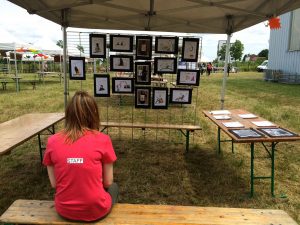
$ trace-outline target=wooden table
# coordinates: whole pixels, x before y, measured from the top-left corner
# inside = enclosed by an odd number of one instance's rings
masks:
[[[252,114],[246,110],[240,109],[234,109],[229,111],[230,114],[226,114],[231,118],[229,119],[216,119],[214,114],[210,111],[203,111],[204,115],[210,119],[218,128],[218,153],[222,152],[221,151],[221,142],[226,142],[230,141],[232,144],[232,153],[233,151],[233,143],[250,143],[251,157],[251,169],[250,173],[251,177],[251,198],[254,193],[254,179],[271,179],[271,193],[274,197],[274,185],[275,175],[274,171],[275,153],[275,146],[280,142],[284,142],[300,140],[300,136],[296,133],[294,136],[286,137],[281,137],[269,136],[265,133],[259,129],[266,128],[278,128],[280,127],[272,122],[273,126],[261,126],[259,127],[252,123],[252,121],[268,121],[263,118],[258,116],[255,118],[241,118],[240,114]],[[271,161],[271,176],[254,176],[254,143],[261,143],[268,154]],[[258,133],[261,134],[261,137],[239,137],[234,134],[233,130],[239,130],[246,129],[249,128]],[[239,122],[245,127],[239,128],[228,128],[223,124],[227,122]],[[221,130],[229,136],[232,140],[221,140]],[[271,143],[270,147],[266,146],[265,142]]]
[[[59,79],[60,77],[60,83],[61,81],[62,76],[60,72],[51,72],[39,71],[37,72],[39,79],[39,81],[43,80],[44,83],[44,77],[47,75],[58,75]]]
[[[30,114],[26,114],[11,120],[5,122],[0,124],[0,156],[4,154],[9,153],[12,149],[26,141],[32,137],[38,135],[40,155],[42,161],[42,151],[43,149],[41,145],[41,132],[48,130],[52,135],[55,131],[53,126],[58,122],[64,119],[64,113],[32,113]]]

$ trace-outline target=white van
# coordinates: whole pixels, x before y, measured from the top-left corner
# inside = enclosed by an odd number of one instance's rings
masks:
[[[263,61],[261,65],[257,66],[257,70],[258,72],[262,72],[267,69],[268,69],[268,60],[264,60],[266,61]]]

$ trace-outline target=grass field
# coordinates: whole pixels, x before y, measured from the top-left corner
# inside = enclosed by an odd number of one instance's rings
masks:
[[[135,109],[131,106],[134,100],[129,96],[119,99],[117,95],[107,99],[97,99],[101,112],[101,120],[131,120],[149,122],[163,121],[167,123],[199,123],[204,130],[195,133],[191,138],[190,152],[185,154],[184,138],[174,131],[152,131],[110,129],[109,134],[112,138],[118,159],[115,165],[115,179],[120,187],[120,202],[129,203],[162,204],[231,207],[283,209],[300,224],[300,147],[299,142],[278,143],[275,158],[275,198],[270,196],[270,180],[255,180],[255,194],[253,198],[249,198],[250,186],[250,153],[248,144],[235,144],[235,154],[231,153],[230,145],[224,144],[222,155],[216,154],[217,138],[217,128],[206,118],[202,114],[202,110],[220,109],[220,95],[222,83],[222,74],[214,74],[209,77],[205,76],[201,77],[200,88],[194,90],[193,101],[196,108],[173,107],[171,113],[167,110],[148,111]],[[287,85],[262,81],[262,73],[244,72],[228,76],[225,106],[226,109],[242,108],[247,110],[295,132],[300,134],[300,90],[299,85]],[[53,199],[54,192],[50,187],[46,171],[40,164],[39,158],[37,138],[33,138],[14,149],[11,154],[0,157],[0,215],[15,199]],[[21,84],[21,91],[16,93],[13,83],[9,83],[6,90],[0,90],[0,106],[1,110],[0,123],[29,112],[62,112],[64,107],[63,87],[58,78],[45,78],[45,84],[39,83],[35,91],[30,84]],[[262,146],[256,144],[255,175],[270,175],[270,162]],[[88,75],[88,80],[83,82],[77,81],[70,81],[70,97],[76,90],[83,89],[93,93],[93,84],[92,75]],[[33,75],[22,75],[26,78],[32,78]]]

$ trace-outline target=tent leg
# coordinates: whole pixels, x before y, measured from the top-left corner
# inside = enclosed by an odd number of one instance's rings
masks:
[[[68,96],[69,95],[68,91],[67,68],[67,35],[66,31],[67,25],[66,18],[67,20],[67,10],[63,8],[62,13],[63,22],[62,20],[63,39],[63,60],[64,84],[64,106],[66,109]]]
[[[225,57],[225,64],[223,74],[223,80],[221,94],[221,109],[224,109],[225,97],[225,93],[227,77],[227,72],[229,57],[230,42],[231,34],[227,34],[226,50]]]

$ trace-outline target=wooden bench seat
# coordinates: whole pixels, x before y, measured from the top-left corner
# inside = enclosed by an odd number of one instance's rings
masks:
[[[262,209],[225,208],[211,207],[180,206],[168,205],[152,205],[130,204],[124,204],[118,203],[113,208],[111,213],[106,218],[90,224],[129,225],[147,225],[145,224],[154,225],[182,225],[186,224],[191,225],[243,225],[247,224],[264,225],[298,225],[287,213],[282,210]],[[58,225],[75,224],[81,224],[78,222],[73,222],[65,220],[56,213],[53,201],[23,200],[16,200],[0,218],[0,222],[12,224],[54,224]]]
[[[186,152],[188,152],[189,148],[189,138],[190,132],[193,132],[197,130],[201,130],[201,127],[198,125],[178,124],[161,124],[133,123],[127,123],[121,122],[123,123],[115,122],[102,122],[101,121],[100,126],[104,128],[100,131],[104,131],[106,129],[111,127],[128,128],[155,129],[172,129],[179,130],[186,138]]]

